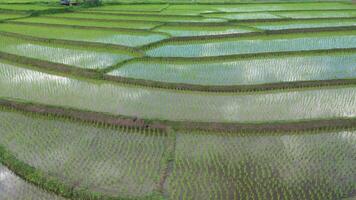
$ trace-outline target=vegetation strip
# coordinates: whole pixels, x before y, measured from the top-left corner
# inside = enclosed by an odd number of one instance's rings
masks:
[[[73,108],[67,108],[56,106],[40,104],[5,98],[0,98],[0,106],[6,108],[44,115],[51,115],[59,117],[70,118],[75,120],[98,124],[105,124],[115,126],[124,126],[135,127],[145,129],[154,129],[164,131],[169,133],[169,129],[178,130],[191,130],[231,132],[239,133],[243,132],[248,133],[280,133],[308,131],[329,130],[356,128],[356,118],[342,118],[296,121],[275,122],[261,123],[232,123],[202,122],[180,121],[156,120],[139,119],[135,117],[116,115],[91,111],[86,111]]]
[[[90,26],[74,25],[60,24],[40,23],[29,22],[9,21],[4,22],[8,24],[28,25],[32,26],[49,27],[54,27],[73,28],[79,29],[98,30],[107,30],[120,32],[129,33],[135,32],[140,33],[159,33],[164,35],[168,35],[165,33],[157,32],[153,32],[148,30],[142,29],[136,29],[124,28],[110,27]]]
[[[50,39],[37,37],[26,35],[21,34],[2,31],[0,31],[0,35],[10,37],[26,40],[38,42],[50,43],[63,45],[67,45],[85,47],[89,47],[101,49],[106,49],[104,50],[110,49],[115,50],[119,52],[126,52],[130,54],[131,55],[138,56],[142,56],[143,52],[137,49],[137,48],[119,45],[101,43],[97,42],[90,42],[78,41],[70,40],[54,39]]]
[[[242,93],[245,92],[258,92],[276,90],[294,89],[338,86],[349,85],[356,85],[356,78],[352,79],[342,79],[320,80],[304,81],[284,82],[249,85],[203,85],[179,83],[174,83],[150,80],[132,78],[128,77],[116,76],[105,74],[106,70],[100,70],[86,69],[63,64],[50,62],[7,53],[0,51],[0,59],[6,60],[15,63],[17,63],[37,69],[67,75],[100,80],[104,80],[119,83],[149,87],[177,90],[183,90],[209,92],[238,92]],[[248,58],[295,55],[314,54],[319,54],[331,52],[340,52],[349,51],[354,52],[356,49],[333,49],[329,50],[318,50],[306,51],[284,52],[249,54],[200,58],[190,58],[192,59],[184,58],[152,58],[148,57],[122,61],[122,66],[129,62],[145,60],[150,61],[173,62],[191,62],[217,60],[232,60]],[[110,70],[120,67],[121,65],[117,65],[117,66],[107,68]]]
[[[265,30],[257,32],[237,33],[227,34],[213,35],[191,36],[172,37],[148,44],[140,47],[141,49],[146,50],[152,49],[162,45],[167,44],[177,43],[191,41],[198,41],[207,40],[222,39],[237,38],[255,36],[265,36],[274,35],[289,34],[300,33],[331,32],[356,30],[356,26],[340,26],[338,27],[334,27],[300,28],[291,29],[269,30]]]
[[[73,186],[66,185],[56,178],[48,175],[39,170],[16,158],[12,153],[2,146],[0,146],[0,163],[2,164],[19,177],[28,182],[46,191],[68,199],[79,200],[134,200],[134,199],[138,200],[142,199],[143,200],[159,199],[157,194],[153,194],[146,197],[138,198],[128,198],[114,197],[108,196],[98,193],[94,193],[89,191],[77,189]]]

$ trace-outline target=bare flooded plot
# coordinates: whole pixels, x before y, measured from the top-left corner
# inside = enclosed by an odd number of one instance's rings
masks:
[[[303,28],[310,28],[329,27],[350,26],[355,26],[356,24],[356,20],[354,19],[328,19],[326,20],[291,20],[283,22],[267,22],[247,23],[243,23],[242,25],[252,26],[253,27],[265,30],[277,30]]]
[[[243,27],[237,25],[235,26],[202,26],[194,25],[196,26],[191,26],[171,25],[173,26],[168,25],[164,25],[154,29],[157,31],[167,33],[171,35],[176,37],[183,36],[191,36],[212,35],[226,34],[243,33],[251,32],[256,31],[251,28]]]
[[[46,192],[40,189],[39,188],[28,183],[18,177],[12,172],[2,165],[0,163],[0,199],[5,200],[35,199],[38,200],[65,200],[52,194]]]
[[[329,34],[329,35],[316,33],[307,35],[305,34],[296,34],[272,36],[243,38],[229,39],[212,41],[206,40],[199,40],[176,44],[170,44],[168,43],[162,46],[150,50],[146,53],[151,56],[162,57],[197,57],[216,56],[236,54],[259,53],[268,52],[294,51],[323,49],[344,48],[352,48],[356,47],[356,37],[355,32],[338,32],[340,33]]]
[[[280,82],[286,82],[312,80],[345,79],[346,78],[356,78],[356,55],[353,53],[347,53],[343,54],[330,54],[315,56],[295,56],[247,59],[242,59],[234,61],[225,61],[221,60],[209,62],[156,62],[152,61],[132,62],[125,65],[109,73],[111,75],[158,81],[178,83],[186,83],[204,85],[234,85],[257,84]]]
[[[356,117],[356,87],[292,91],[265,93],[255,93],[249,94],[184,92],[147,88],[142,88],[125,85],[84,81],[62,77],[29,70],[3,64],[0,70],[0,96],[23,99],[28,101],[41,103],[109,113],[151,119],[229,122],[260,122],[326,118],[345,117]]]
[[[160,133],[152,131],[138,131],[125,128],[121,129],[115,128],[101,128],[68,121],[41,117],[32,117],[17,113],[2,111],[0,114],[0,135],[1,139],[0,144],[10,150],[10,152],[16,155],[18,159],[46,173],[59,179],[70,186],[73,186],[77,190],[88,190],[91,192],[96,192],[115,197],[143,197],[151,194],[159,181],[162,158],[165,146],[165,137]]]
[[[79,41],[95,42],[113,44],[128,46],[137,46],[142,45],[161,40],[167,38],[167,36],[160,34],[140,32],[125,32],[105,30],[91,30],[71,28],[61,27],[53,27],[39,26],[7,24],[0,24],[1,30],[16,33],[45,38],[70,40]],[[55,32],[51,31],[55,28],[56,30]],[[67,33],[70,32],[70,34]]]
[[[237,136],[221,133],[216,134],[184,132],[177,134],[177,142],[172,176],[168,178],[167,188],[170,199],[315,199],[332,200],[350,196],[355,192],[356,172],[356,131],[341,131],[340,132],[300,133],[293,135],[281,135]]]
[[[97,69],[104,68],[116,64],[117,62],[125,60],[131,58],[131,56],[123,54],[121,55],[108,52],[109,53],[96,52],[92,50],[85,50],[73,48],[57,46],[53,45],[46,45],[38,43],[15,39],[14,38],[4,37],[0,36],[0,51],[4,52],[43,60],[58,63],[84,68]]]
[[[46,17],[37,17],[25,18],[17,20],[15,21],[24,22],[36,23],[55,24],[65,25],[80,26],[98,27],[113,28],[118,28],[139,29],[150,29],[161,24],[162,23],[154,22],[141,22],[137,21],[135,22],[121,21],[99,20],[91,20],[89,19],[85,20],[77,19],[63,18],[59,18],[44,16]]]

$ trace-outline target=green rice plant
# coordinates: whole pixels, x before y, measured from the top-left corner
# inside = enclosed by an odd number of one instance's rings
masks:
[[[274,14],[277,14],[281,16],[295,19],[312,18],[339,18],[356,17],[356,10],[348,10],[344,11],[297,11],[291,12],[293,11],[283,12],[274,12]]]
[[[0,20],[4,20],[16,18],[25,16],[24,14],[12,13],[0,13]]]
[[[26,199],[47,200],[51,199],[52,200],[64,200],[64,198],[59,197],[52,194],[44,191],[26,182],[18,177],[12,172],[5,167],[0,164],[0,199],[7,200],[22,199]]]
[[[162,34],[154,33],[150,33],[138,31],[139,32],[129,31],[131,32],[125,31],[106,30],[92,29],[87,30],[85,29],[80,29],[69,27],[60,27],[40,26],[36,26],[36,24],[0,24],[1,30],[9,32],[16,33],[38,37],[53,39],[60,39],[77,41],[94,42],[111,44],[129,46],[136,46],[143,45],[158,41],[159,41],[168,37]],[[55,27],[56,32],[51,32]]]
[[[266,22],[246,23],[242,23],[242,25],[251,26],[259,29],[268,30],[273,30],[294,29],[310,28],[329,27],[350,26],[355,26],[356,24],[355,19],[329,19],[325,20],[292,20],[280,22]]]
[[[188,41],[174,41],[170,44],[169,42],[158,47],[147,51],[147,55],[158,57],[196,57],[219,56],[235,54],[261,53],[266,52],[280,52],[293,51],[312,50],[323,49],[346,48],[352,48],[356,47],[356,39],[355,32],[351,31],[343,32],[319,33],[313,33],[313,35],[307,34],[290,34],[266,36],[241,37],[231,38],[232,39],[219,38],[215,40],[211,39],[201,39],[197,38],[196,40]]]
[[[108,28],[139,29],[150,29],[161,24],[162,23],[152,22],[141,22],[137,21],[135,22],[119,21],[95,20],[82,20],[66,18],[62,18],[50,17],[50,15],[46,17],[39,17],[25,18],[17,20],[15,21],[24,22],[36,23],[55,24],[65,25],[78,26],[100,27]]]
[[[131,11],[140,12],[151,11],[158,12],[167,7],[169,5],[167,4],[133,4],[131,5],[106,5],[99,7],[91,9],[91,10],[104,11]]]
[[[156,184],[159,180],[162,158],[165,147],[165,137],[163,133],[151,130],[137,130],[129,128],[119,128],[96,126],[79,123],[63,119],[54,119],[50,117],[35,116],[25,115],[20,113],[5,111],[0,112],[1,129],[0,133],[1,137],[0,145],[5,147],[21,161],[31,166],[49,176],[57,179],[74,189],[75,192],[88,192],[94,194],[101,194],[106,196],[126,198],[136,198],[148,196],[155,192]]]
[[[205,17],[222,18],[235,20],[239,20],[258,19],[275,19],[280,18],[282,17],[269,13],[265,12],[267,13],[220,13],[216,14],[214,13],[210,14],[206,14],[204,15]]]
[[[117,20],[124,21],[128,20],[133,21],[145,21],[166,22],[223,22],[227,20],[222,19],[210,18],[206,18],[199,16],[175,16],[163,15],[165,16],[149,15],[140,14],[132,15],[119,14],[111,13],[99,13],[81,12],[77,12],[75,13],[67,13],[55,14],[52,16],[61,17],[66,17],[75,19],[76,18],[91,19],[112,20]]]
[[[334,200],[349,196],[356,191],[355,182],[356,151],[354,147],[356,143],[356,132],[352,130],[330,132],[300,133],[275,135],[271,134],[252,135],[220,133],[186,132],[177,133],[177,139],[173,170],[167,181],[167,192],[170,199],[236,199],[243,200],[254,199],[258,200],[273,199],[297,199]]]
[[[0,51],[12,54],[34,58],[52,62],[75,66],[77,67],[93,69],[99,69],[107,67],[115,64],[120,61],[126,60],[131,58],[131,56],[122,54],[105,53],[78,49],[74,48],[64,47],[52,45],[46,45],[38,43],[15,39],[15,38],[4,37],[0,36]]]
[[[154,29],[157,31],[167,33],[171,35],[176,37],[185,36],[191,36],[212,35],[231,34],[240,33],[244,33],[256,31],[252,28],[250,28],[238,26],[208,26],[201,26],[197,25],[193,26],[171,25],[164,25]]]
[[[284,91],[260,93],[212,93],[180,91],[138,87],[100,81],[77,79],[48,74],[18,67],[3,63],[0,68],[0,97],[15,98],[33,102],[65,107],[71,107],[79,109],[110,113],[110,114],[137,117],[143,119],[156,119],[178,121],[228,122],[265,122],[339,118],[351,118],[356,116],[356,102],[354,98],[356,94],[356,87],[352,86],[346,87],[329,88],[306,90]]]
[[[352,5],[348,5],[340,2],[319,2],[305,3],[294,2],[290,3],[274,3],[276,4],[271,3],[265,4],[267,3],[254,4],[234,5],[230,6],[226,5],[222,7],[219,8],[220,11],[227,12],[255,12],[276,11],[283,11],[296,10],[300,11],[305,10],[333,10],[356,9],[356,6]]]
[[[49,6],[44,4],[0,4],[0,11],[1,9],[8,10],[25,11],[38,11],[50,9],[57,8],[62,8],[58,6],[56,7]]]
[[[301,81],[318,80],[339,79],[356,78],[356,53],[328,53],[323,55],[315,55],[295,56],[246,59],[238,59],[231,61],[218,60],[209,62],[176,62],[172,61],[162,62],[148,60],[144,61],[130,62],[109,73],[110,75],[140,79],[177,83],[184,83],[202,85],[241,85]]]

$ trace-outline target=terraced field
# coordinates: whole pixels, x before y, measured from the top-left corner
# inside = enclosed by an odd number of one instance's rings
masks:
[[[5,0],[0,3],[0,200],[62,200],[66,199],[95,200],[143,199],[150,200],[168,199],[173,200],[283,200],[353,200],[356,195],[356,5],[349,1],[249,2],[157,2],[134,3],[116,0],[105,0],[101,6],[61,6],[54,1]]]

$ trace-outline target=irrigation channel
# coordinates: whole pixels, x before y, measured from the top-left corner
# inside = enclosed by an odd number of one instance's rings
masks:
[[[131,2],[103,0],[101,6],[60,6],[56,0],[3,0],[0,4],[0,200],[7,200],[186,200],[350,200],[356,197],[356,5],[350,1],[243,2]]]

